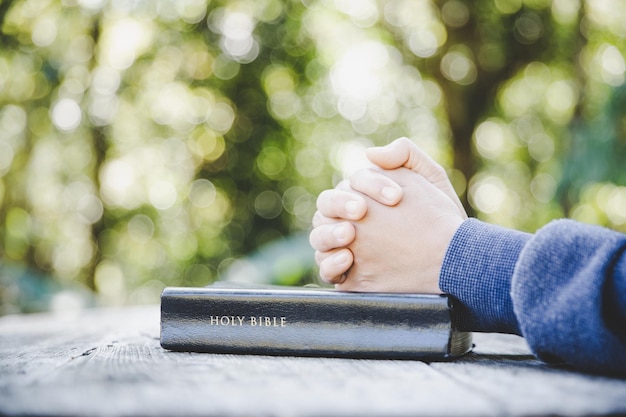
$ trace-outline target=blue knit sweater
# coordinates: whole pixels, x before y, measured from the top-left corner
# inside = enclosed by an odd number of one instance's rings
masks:
[[[440,286],[443,291],[457,298],[461,303],[461,328],[468,331],[513,333],[524,336],[535,355],[546,362],[566,364],[581,370],[593,372],[626,374],[626,235],[595,226],[584,225],[570,220],[554,221],[532,235],[487,224],[470,218],[457,231],[446,253],[440,277]]]

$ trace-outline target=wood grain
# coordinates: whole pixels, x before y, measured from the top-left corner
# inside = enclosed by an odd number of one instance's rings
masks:
[[[159,344],[159,307],[150,306],[137,308],[88,310],[71,315],[57,316],[50,314],[4,317],[0,319],[0,415],[149,416],[244,416],[248,415],[307,416],[380,416],[407,415],[442,416],[562,415],[575,416],[626,413],[626,380],[579,373],[547,366],[534,358],[521,338],[507,335],[475,334],[475,352],[455,362],[426,363],[417,361],[364,360],[204,354],[171,352],[162,349]]]

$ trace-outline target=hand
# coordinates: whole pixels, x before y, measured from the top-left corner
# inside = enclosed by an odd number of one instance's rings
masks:
[[[354,228],[354,236],[347,248],[338,251],[349,250],[352,254],[352,265],[343,278],[335,282],[337,289],[351,291],[441,293],[439,286],[439,276],[445,253],[454,234],[460,225],[467,217],[445,193],[422,176],[405,168],[381,172],[402,187],[403,199],[394,206],[382,204],[364,195],[360,195],[367,201],[367,213],[361,220],[349,222]],[[354,180],[358,181],[371,175],[360,172],[354,175]],[[335,227],[345,222],[336,222]]]
[[[346,220],[360,220],[368,213],[366,195],[380,203],[392,206],[398,203],[402,197],[402,189],[389,177],[371,170],[364,170],[351,178],[351,184],[341,183],[336,189],[323,192],[317,200],[318,210],[313,219],[314,228],[310,237],[311,244],[316,250],[316,260],[320,268],[320,275],[323,280],[334,283],[342,283],[345,277],[344,273],[353,265],[354,257],[348,246],[354,240],[356,233],[354,226]],[[450,200],[458,210],[458,215],[463,219],[467,218],[464,210],[442,167],[437,164],[406,138],[401,138],[382,148],[371,148],[367,150],[367,156],[374,163],[383,168],[390,169],[404,166],[421,174]],[[350,192],[351,186],[365,194],[364,196]]]
[[[460,214],[467,217],[465,210],[456,193],[443,167],[435,162],[416,145],[407,138],[403,137],[395,140],[387,146],[370,148],[366,150],[366,155],[371,162],[383,169],[389,170],[401,167],[405,167],[419,174],[445,194],[456,206]],[[358,191],[362,192],[379,202],[385,204],[385,200],[382,196],[384,189],[378,187],[380,181],[372,181],[369,184],[355,180],[351,182],[351,186]],[[386,182],[385,186],[390,186]]]
[[[355,229],[350,220],[354,221],[362,219],[367,213],[367,204],[366,196],[354,192],[347,181],[342,181],[335,189],[323,191],[317,199],[318,210],[313,217],[312,223],[314,228],[310,235],[310,243],[316,250],[315,254],[320,276],[324,281],[334,283],[340,282],[343,278],[343,274],[349,269],[353,262],[353,254],[347,247],[355,239]],[[389,205],[397,204],[402,196],[402,190],[400,186],[388,177],[379,174],[373,176],[371,183],[372,188],[382,190],[379,198]],[[363,177],[370,171],[362,171]]]

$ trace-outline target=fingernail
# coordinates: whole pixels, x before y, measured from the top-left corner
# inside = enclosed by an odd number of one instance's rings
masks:
[[[398,201],[400,197],[400,191],[392,187],[385,186],[381,191],[382,196],[389,202],[394,202],[394,203]]]
[[[359,205],[357,201],[351,200],[352,201],[348,201],[345,205],[346,212],[351,216],[356,216],[357,214]]]
[[[347,253],[341,252],[333,256],[333,262],[337,265],[342,265],[346,264],[349,261]]]
[[[345,240],[347,234],[346,227],[345,225],[337,225],[333,230],[333,234],[337,239],[341,241]]]

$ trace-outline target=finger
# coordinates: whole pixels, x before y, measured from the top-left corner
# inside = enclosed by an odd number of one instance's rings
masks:
[[[338,223],[322,225],[313,229],[309,235],[309,242],[314,249],[321,252],[326,252],[335,249],[344,247],[350,244],[354,241],[356,234],[354,226],[348,222],[338,222]]]
[[[329,224],[333,224],[338,222],[342,220],[339,219],[326,217],[321,212],[317,211],[313,214],[312,223],[313,228],[320,227],[318,226]]]
[[[363,218],[367,211],[367,204],[364,198],[353,192],[335,189],[323,191],[318,197],[317,202],[318,211],[324,216],[330,218],[336,218],[350,220],[359,220]]]
[[[422,175],[431,182],[437,182],[447,178],[442,167],[421,150],[418,146],[407,138],[403,137],[398,139],[383,147],[374,147],[366,150],[366,154],[369,160],[383,169],[393,169],[401,167],[406,167]]]
[[[393,180],[379,171],[372,169],[363,169],[356,172],[350,179],[350,184],[351,188],[364,194],[378,202],[389,206],[393,206],[399,203],[403,196],[402,187]]]
[[[451,184],[443,167],[436,162],[425,153],[414,143],[407,138],[402,137],[383,147],[374,147],[366,150],[366,155],[370,161],[381,168],[390,170],[401,167],[406,167],[421,175],[451,198],[460,210],[464,213],[465,211],[454,189]]]
[[[335,186],[335,189],[337,189],[345,191],[351,191],[351,188],[348,180],[345,179],[341,181]]]
[[[316,252],[315,257],[319,267],[319,275],[322,280],[328,283],[335,284],[339,284],[343,282],[345,278],[344,274],[347,272],[352,265],[354,259],[351,251],[345,248],[327,252]]]

